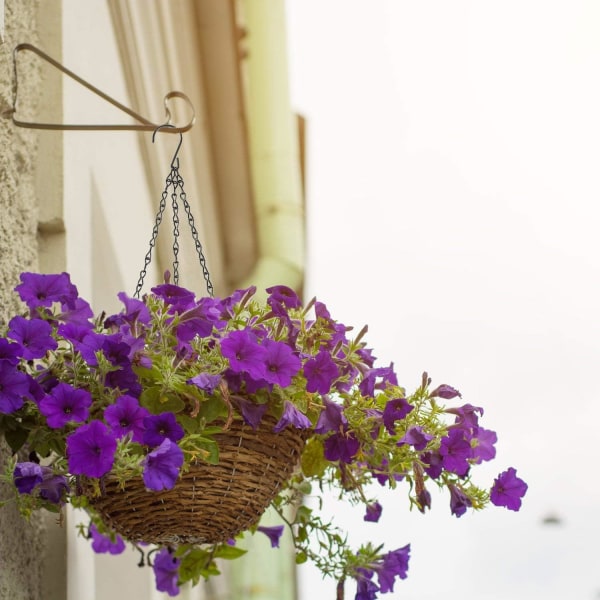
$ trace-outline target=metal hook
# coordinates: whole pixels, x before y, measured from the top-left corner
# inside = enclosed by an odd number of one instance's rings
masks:
[[[179,168],[179,163],[178,154],[182,144],[183,139],[183,135],[181,131],[179,131],[180,139],[177,147],[172,159],[171,164],[171,168]],[[174,128],[175,126],[169,123],[164,124],[160,125],[154,130],[152,137],[152,143],[155,143],[155,138],[156,134],[160,129],[165,128]],[[176,160],[178,162],[175,164]]]

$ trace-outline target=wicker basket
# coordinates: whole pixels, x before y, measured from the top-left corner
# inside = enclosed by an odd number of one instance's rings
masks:
[[[265,417],[256,431],[242,422],[234,421],[228,431],[215,436],[219,449],[220,462],[216,465],[201,463],[192,464],[188,472],[182,474],[172,490],[161,492],[146,491],[141,477],[129,481],[122,490],[116,481],[108,479],[105,483],[105,492],[102,496],[91,499],[92,505],[102,516],[106,524],[131,541],[168,544],[188,543],[195,544],[224,542],[257,523],[263,513],[297,466],[306,438],[306,431],[289,427],[277,434],[272,431],[275,421]]]

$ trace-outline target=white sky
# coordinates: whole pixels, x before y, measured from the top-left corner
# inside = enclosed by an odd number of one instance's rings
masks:
[[[408,600],[591,600],[600,597],[600,516],[600,485],[596,482],[600,413],[597,379],[600,350],[599,218],[600,178],[600,3],[593,0],[423,0],[288,0],[290,62],[293,104],[308,120],[308,296],[316,294],[339,320],[358,327],[369,323],[369,341],[383,365],[393,359],[402,384],[416,388],[424,369],[438,382],[459,387],[465,401],[486,408],[482,425],[498,431],[497,459],[479,470],[478,482],[488,487],[497,473],[512,465],[531,486],[518,515],[496,507],[457,519],[450,515],[447,496],[434,497],[433,511],[427,515],[408,514],[406,496],[399,490],[386,502],[380,526],[362,523],[362,513],[349,522],[356,539],[384,539],[391,550],[410,542],[413,550],[408,580],[396,584],[396,592],[380,597]],[[304,599],[334,599],[334,586],[307,568],[300,569]],[[551,512],[561,516],[562,526],[542,525],[542,519]]]

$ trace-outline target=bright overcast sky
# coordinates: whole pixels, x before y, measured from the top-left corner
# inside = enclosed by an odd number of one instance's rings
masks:
[[[427,0],[288,0],[289,44],[293,105],[308,120],[308,296],[317,295],[343,323],[370,326],[368,339],[382,365],[394,361],[401,383],[412,390],[426,369],[435,382],[458,386],[465,402],[485,407],[483,426],[498,431],[497,459],[476,471],[475,480],[488,487],[497,473],[512,465],[530,486],[520,514],[495,507],[457,519],[450,515],[447,496],[435,496],[432,513],[408,515],[406,497],[400,489],[385,504],[380,526],[363,524],[360,512],[351,522],[356,539],[383,540],[390,549],[412,542],[410,576],[385,597],[407,600],[591,600],[600,598],[600,487],[596,478],[599,453],[600,260],[600,4],[594,0]],[[300,571],[304,600],[334,599],[333,586],[305,567]],[[560,525],[545,525],[542,520],[553,513],[561,519]]]

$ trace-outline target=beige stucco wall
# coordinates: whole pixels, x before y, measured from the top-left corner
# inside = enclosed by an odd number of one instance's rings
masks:
[[[37,134],[32,131],[14,128],[8,119],[2,118],[0,122],[0,320],[3,324],[18,307],[12,289],[18,282],[19,272],[37,268],[37,203],[35,191],[35,170],[37,146]],[[37,600],[45,597],[41,587],[45,541],[42,522],[39,517],[26,524],[13,506],[9,504],[0,509],[0,600]],[[9,0],[5,4],[5,33],[3,42],[0,46],[0,113],[12,107],[12,47],[21,40],[30,40],[35,27],[38,2]],[[36,68],[24,70],[20,83],[23,94],[21,105],[23,115],[33,116],[40,85],[40,73]],[[10,490],[0,485],[0,498],[10,497]],[[0,464],[4,465],[7,454],[5,446],[0,452]]]

